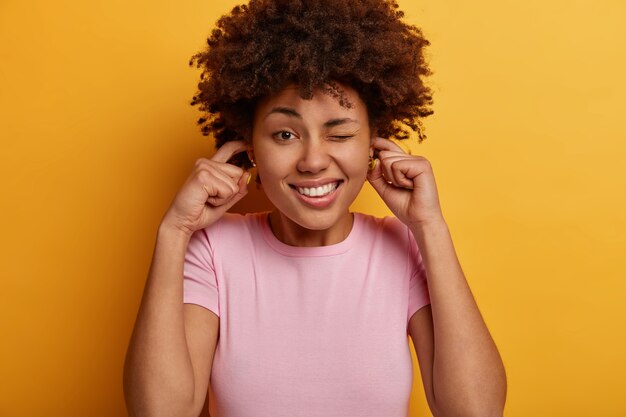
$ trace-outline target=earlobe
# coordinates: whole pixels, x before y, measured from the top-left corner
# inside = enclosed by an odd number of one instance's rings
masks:
[[[247,151],[247,155],[253,167],[256,167],[256,164],[254,158],[254,154],[251,148],[250,147]]]

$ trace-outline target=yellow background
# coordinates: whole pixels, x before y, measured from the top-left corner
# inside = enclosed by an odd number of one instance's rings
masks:
[[[432,44],[428,51],[434,74],[430,82],[435,92],[435,115],[426,120],[428,140],[411,148],[433,163],[443,210],[468,281],[504,359],[509,383],[506,417],[626,416],[623,385],[626,374],[625,186],[626,2],[619,0],[503,1],[499,0],[410,2],[400,1],[410,21],[421,26]],[[122,364],[149,266],[158,222],[198,157],[211,155],[213,146],[197,129],[198,110],[188,105],[200,74],[186,65],[190,56],[202,47],[213,22],[234,5],[234,1],[31,1],[5,0],[0,3],[0,184],[1,188],[0,337],[0,416],[123,416]],[[354,208],[381,216],[389,213],[371,189],[365,189]],[[429,416],[416,367],[410,416]]]

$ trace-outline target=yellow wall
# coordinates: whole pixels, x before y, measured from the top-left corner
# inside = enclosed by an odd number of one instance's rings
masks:
[[[625,189],[626,3],[618,0],[423,2],[401,1],[401,5],[429,38],[436,114],[426,121],[428,140],[412,149],[432,161],[443,207],[464,271],[505,362],[509,383],[506,417],[626,416],[626,401],[622,391],[626,367],[626,277],[623,256],[626,246]],[[151,258],[156,227],[197,157],[210,155],[213,146],[196,129],[197,110],[188,105],[200,73],[187,67],[188,58],[202,47],[211,25],[234,1],[31,1],[5,0],[0,3],[0,181],[2,196],[0,221],[0,416],[125,416],[121,385],[123,360]],[[365,189],[354,208],[381,215],[388,213],[370,189]],[[427,415],[417,371],[410,415]]]

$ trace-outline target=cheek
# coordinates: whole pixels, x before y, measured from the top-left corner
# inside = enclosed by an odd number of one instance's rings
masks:
[[[257,173],[262,179],[264,186],[269,186],[280,181],[293,171],[293,167],[289,158],[285,155],[274,152],[264,152],[262,151],[258,153],[257,160]]]
[[[353,148],[342,154],[341,158],[344,169],[354,175],[366,175],[369,165],[369,148],[358,147],[357,149]]]

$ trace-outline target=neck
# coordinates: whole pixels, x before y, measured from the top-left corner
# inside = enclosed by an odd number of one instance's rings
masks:
[[[305,228],[294,222],[276,209],[270,213],[268,219],[270,224],[270,228],[277,239],[286,244],[291,246],[306,247],[327,246],[339,243],[346,239],[352,230],[354,217],[353,213],[347,212],[334,225],[327,229],[317,230],[313,230]]]

